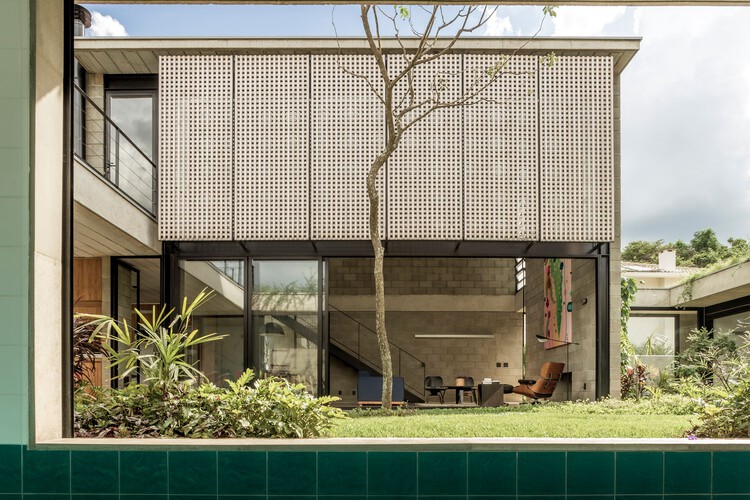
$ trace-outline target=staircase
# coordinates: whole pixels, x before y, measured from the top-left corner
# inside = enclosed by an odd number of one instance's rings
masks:
[[[382,369],[376,332],[348,314],[329,304],[329,316],[332,322],[335,314],[339,316],[335,320],[340,323],[336,328],[329,328],[329,349],[331,354],[357,370],[365,370],[374,375],[382,375]],[[393,377],[399,376],[404,378],[405,397],[408,402],[425,402],[424,388],[425,362],[393,343],[390,341]]]

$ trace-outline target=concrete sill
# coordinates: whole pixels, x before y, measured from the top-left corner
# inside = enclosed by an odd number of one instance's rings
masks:
[[[330,438],[308,439],[207,439],[111,438],[70,438],[38,442],[31,448],[42,449],[77,449],[126,450],[130,449],[177,450],[208,450],[283,451],[411,451],[617,451],[649,450],[656,451],[750,451],[750,439],[707,439],[689,440],[685,438],[651,439],[595,438],[383,438]]]

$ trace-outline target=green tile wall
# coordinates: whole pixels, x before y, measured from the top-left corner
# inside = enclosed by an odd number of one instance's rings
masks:
[[[28,394],[26,373],[28,369],[28,314],[29,224],[29,146],[30,100],[29,0],[3,0],[0,18],[0,317],[4,319],[0,323],[0,444],[22,444],[27,442],[27,420]],[[0,494],[8,487],[0,479]]]
[[[72,500],[118,499],[129,500],[221,500],[260,499],[277,500],[301,498],[319,499],[458,499],[469,500],[514,499],[619,500],[669,500],[750,499],[750,452],[655,452],[577,451],[531,452],[401,451],[397,452],[333,451],[258,452],[251,451],[31,451],[19,445],[0,445],[0,500],[62,498]]]

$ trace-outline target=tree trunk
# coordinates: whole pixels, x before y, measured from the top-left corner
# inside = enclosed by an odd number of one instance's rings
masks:
[[[376,182],[378,174],[390,153],[385,152],[375,159],[368,174],[367,181],[367,190],[370,206],[370,219],[369,228],[371,241],[374,253],[374,267],[376,331],[381,360],[383,384],[381,400],[383,408],[390,409],[392,405],[392,383],[393,377],[391,356],[386,327],[384,275],[384,249],[379,232],[379,196]]]

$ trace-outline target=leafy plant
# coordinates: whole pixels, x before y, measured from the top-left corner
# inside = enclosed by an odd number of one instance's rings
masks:
[[[621,280],[621,314],[620,318],[621,322],[620,348],[621,356],[621,375],[625,374],[630,363],[631,356],[635,354],[633,346],[628,337],[628,321],[630,317],[631,305],[635,298],[637,291],[637,283],[633,278],[623,277]]]
[[[95,326],[87,322],[84,317],[77,316],[74,318],[73,333],[73,374],[76,384],[93,383],[91,379],[93,373],[92,369],[94,365],[97,355],[106,355],[107,351],[100,338],[94,334]]]
[[[342,411],[328,404],[338,398],[329,396],[317,398],[307,392],[302,384],[293,384],[283,378],[273,377],[255,379],[252,370],[248,370],[235,381],[227,381],[229,387],[218,387],[209,383],[189,387],[178,393],[161,393],[139,384],[132,384],[123,389],[99,389],[91,394],[80,391],[75,394],[75,431],[77,436],[100,437],[160,437],[211,438],[238,437],[273,438],[303,438],[320,436],[328,432],[338,419],[347,418]]]
[[[83,317],[92,318],[85,326],[94,330],[92,336],[101,340],[107,352],[112,367],[121,366],[120,378],[125,378],[136,370],[140,371],[141,379],[147,386],[167,392],[206,378],[197,368],[186,359],[188,350],[202,344],[219,340],[227,336],[214,333],[200,335],[198,330],[191,330],[191,322],[194,311],[212,297],[212,293],[203,289],[190,304],[185,297],[179,313],[174,315],[174,309],[167,311],[165,306],[159,311],[153,306],[150,320],[138,310],[135,310],[140,320],[137,330],[129,325],[125,319],[121,323],[112,317],[97,315],[88,315]],[[118,344],[117,349],[110,344],[112,340]]]
[[[702,328],[692,331],[688,337],[688,345],[676,358],[676,376],[682,379],[693,379],[704,384],[718,384],[726,390],[731,390],[733,382],[747,375],[747,368],[742,359],[744,353],[750,350],[746,344],[737,346],[737,336],[731,332],[713,331]]]

